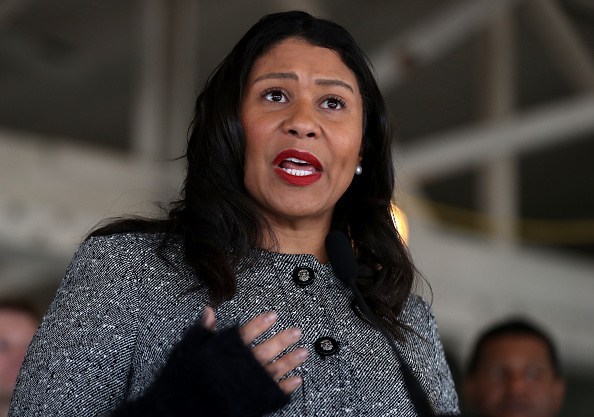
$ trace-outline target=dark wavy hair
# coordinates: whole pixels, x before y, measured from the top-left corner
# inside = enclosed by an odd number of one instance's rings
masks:
[[[405,246],[391,221],[390,206],[394,185],[394,173],[391,154],[391,133],[384,101],[364,53],[345,29],[332,21],[316,18],[301,10],[268,14],[250,28],[210,76],[197,99],[194,118],[186,152],[187,174],[180,200],[171,204],[167,218],[162,220],[124,220],[97,230],[91,235],[98,235],[126,231],[163,231],[168,237],[181,236],[184,243],[185,259],[195,270],[199,279],[208,286],[212,302],[216,304],[233,296],[236,290],[235,271],[239,261],[252,249],[261,245],[266,234],[275,238],[244,186],[244,162],[245,144],[243,128],[240,122],[239,109],[249,75],[255,61],[279,42],[288,38],[300,38],[314,45],[336,51],[344,63],[356,76],[363,101],[363,146],[362,157],[363,173],[355,178],[335,207],[332,228],[345,232],[352,240],[360,263],[368,266],[368,272],[359,277],[357,284],[373,310],[382,317],[393,334],[400,338],[403,326],[397,318],[415,282],[415,270]]]

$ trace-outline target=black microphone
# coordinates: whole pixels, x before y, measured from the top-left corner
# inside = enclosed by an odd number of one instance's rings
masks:
[[[350,286],[350,282],[357,278],[358,272],[358,264],[350,242],[346,235],[340,231],[334,230],[329,233],[326,238],[325,244],[329,259],[333,269],[337,277],[346,284]]]
[[[360,309],[364,315],[381,333],[390,345],[401,367],[403,378],[412,402],[418,415],[425,417],[435,417],[435,414],[429,403],[428,399],[420,384],[414,376],[409,366],[403,359],[401,354],[394,341],[392,336],[378,318],[371,310],[357,287],[355,281],[358,275],[359,267],[351,243],[345,234],[336,230],[330,232],[327,236],[325,243],[329,259],[336,276],[351,288],[356,301]]]

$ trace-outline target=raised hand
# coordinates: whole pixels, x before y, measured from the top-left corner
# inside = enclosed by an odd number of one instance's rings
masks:
[[[286,354],[279,356],[283,351],[297,342],[301,337],[301,330],[297,328],[288,328],[253,347],[252,352],[258,361],[278,384],[281,390],[287,394],[292,392],[301,385],[303,379],[299,376],[293,376],[282,379],[286,374],[304,362],[308,355],[307,348],[297,348]],[[266,331],[276,322],[277,316],[275,312],[266,312],[250,320],[240,328],[240,336],[247,346]],[[207,305],[202,318],[202,325],[213,332],[216,328],[216,321],[213,309]]]

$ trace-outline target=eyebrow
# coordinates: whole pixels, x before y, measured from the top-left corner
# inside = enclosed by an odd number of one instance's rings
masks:
[[[338,86],[344,87],[354,93],[354,90],[352,86],[344,81],[332,79],[317,79],[319,80],[315,80],[315,84],[319,85]]]
[[[289,72],[285,73],[270,73],[262,75],[258,77],[254,80],[254,83],[264,80],[269,79],[287,79],[298,80],[298,76],[294,73]],[[353,87],[349,84],[343,81],[335,79],[316,79],[315,82],[316,85],[332,86],[339,86],[347,89],[354,93]]]

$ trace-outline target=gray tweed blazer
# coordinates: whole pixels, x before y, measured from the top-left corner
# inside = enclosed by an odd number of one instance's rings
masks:
[[[130,233],[92,238],[84,242],[74,256],[63,281],[30,347],[18,380],[9,416],[95,416],[108,412],[124,401],[136,398],[149,386],[165,363],[172,348],[199,317],[208,300],[206,287],[198,285],[193,271],[184,263],[181,243],[167,247],[165,259],[156,254],[161,235]],[[389,346],[378,332],[358,318],[350,308],[351,292],[335,276],[330,264],[320,264],[313,255],[291,255],[256,250],[237,275],[237,294],[216,309],[218,328],[244,323],[261,312],[274,309],[280,318],[266,337],[290,326],[300,327],[304,333],[299,345],[308,347],[311,356],[296,370],[305,382],[292,396],[291,403],[270,416],[415,416],[414,410],[404,386],[399,366]],[[418,296],[411,295],[400,318],[417,332],[409,333],[405,343],[398,343],[402,354],[439,414],[455,414],[459,412],[456,392],[439,338],[435,320],[428,305]]]

